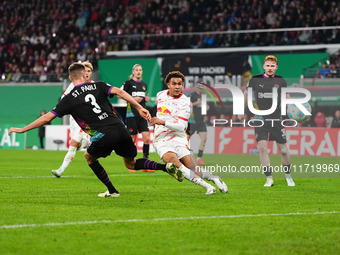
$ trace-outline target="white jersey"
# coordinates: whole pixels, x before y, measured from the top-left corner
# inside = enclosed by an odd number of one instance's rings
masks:
[[[188,124],[188,120],[191,114],[191,108],[192,110],[190,99],[182,93],[179,97],[172,97],[168,95],[169,90],[163,90],[157,94],[157,117],[160,119],[165,121],[165,125],[155,125],[154,134],[154,143],[161,142],[166,142],[174,140],[178,140],[182,142],[185,140],[187,140],[186,131]]]
[[[74,85],[72,81],[64,92],[62,96],[60,97],[62,98],[70,93],[70,92],[74,87]]]
[[[78,142],[78,143],[82,142],[82,147],[86,148],[90,138],[84,131],[83,133],[83,131],[78,124],[70,114],[70,120],[69,118],[70,124],[70,134],[71,138]],[[73,90],[74,86],[73,82],[71,82],[61,97],[62,98],[67,95]],[[89,81],[92,82],[92,81],[93,80]]]

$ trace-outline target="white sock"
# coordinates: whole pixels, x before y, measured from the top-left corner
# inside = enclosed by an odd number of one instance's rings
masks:
[[[68,151],[61,166],[58,170],[60,173],[63,173],[70,163],[71,163],[75,156],[77,149],[76,147],[72,146],[70,146]]]
[[[208,171],[204,170],[202,172],[202,178],[210,181],[214,178],[216,178],[216,176],[212,175],[212,173]]]
[[[183,175],[186,179],[190,181],[207,189],[207,187],[208,189],[211,185],[207,183],[200,177],[192,171],[191,170],[187,168],[182,164],[180,168],[179,169],[183,174]]]

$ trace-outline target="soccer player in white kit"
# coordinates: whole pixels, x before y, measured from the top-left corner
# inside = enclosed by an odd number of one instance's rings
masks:
[[[176,71],[168,73],[164,81],[169,89],[161,91],[157,95],[157,116],[152,118],[149,123],[150,126],[155,125],[154,134],[154,139],[153,143],[157,152],[165,163],[174,163],[176,167],[180,170],[185,178],[190,181],[203,187],[207,190],[205,194],[210,195],[216,193],[216,188],[204,181],[202,178],[212,181],[217,185],[221,192],[225,193],[229,192],[227,186],[219,176],[214,176],[208,171],[201,172],[196,169],[196,162],[189,149],[189,143],[185,132],[188,124],[188,120],[191,114],[191,104],[190,99],[183,94],[182,91],[185,79],[184,75],[181,72]],[[191,167],[194,171],[190,171]]]
[[[76,122],[72,116],[70,116],[70,133],[71,139],[68,151],[65,157],[61,166],[56,170],[52,170],[52,174],[53,174],[58,178],[60,178],[63,173],[72,161],[76,155],[76,151],[80,149],[81,148],[87,148],[89,144],[90,140],[90,136],[84,132]],[[85,67],[85,78],[86,82],[92,82],[91,78],[93,70],[93,65],[89,62],[84,62],[82,63]],[[68,94],[74,88],[74,84],[70,82],[70,84],[63,94],[61,98],[62,98]]]

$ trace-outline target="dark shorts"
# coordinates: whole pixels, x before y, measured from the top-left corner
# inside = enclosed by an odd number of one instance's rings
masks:
[[[186,131],[186,132],[188,135],[192,135],[196,133],[195,132],[199,133],[202,132],[207,132],[206,124],[203,121],[202,123],[198,123],[192,124],[194,123],[188,123],[188,127]]]
[[[110,155],[113,150],[114,150],[116,154],[122,157],[127,158],[132,158],[136,157],[137,153],[137,149],[129,133],[126,128],[122,124],[122,127],[111,129],[113,130],[107,133],[101,138],[97,141],[92,141],[86,152],[95,157],[106,157]]]
[[[126,119],[127,128],[131,136],[132,135],[136,135],[139,133],[145,132],[149,132],[148,125],[147,121],[143,118],[141,117],[130,117]]]
[[[288,141],[286,141],[286,136],[285,129],[281,124],[281,122],[277,121],[275,121],[272,128],[272,122],[266,123],[266,121],[263,127],[254,127],[255,131],[256,141],[258,142],[262,140],[268,141],[268,137],[270,141],[276,141],[277,143],[284,144]]]

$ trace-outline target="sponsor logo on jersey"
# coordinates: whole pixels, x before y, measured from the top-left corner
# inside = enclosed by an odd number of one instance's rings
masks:
[[[157,112],[158,112],[163,115],[166,114],[167,114],[171,115],[171,111],[164,106],[159,107],[157,108]]]
[[[144,86],[141,88],[144,90],[146,90],[146,87]]]
[[[259,92],[258,94],[258,98],[272,98],[273,96],[273,94],[268,92],[269,93],[265,93]]]
[[[273,86],[279,88],[280,87],[279,84],[276,84]]]

